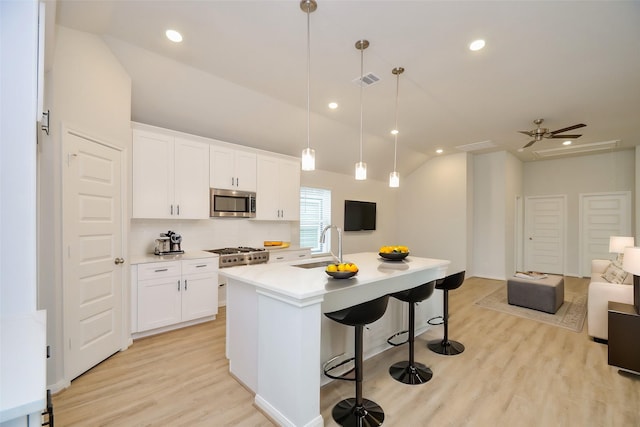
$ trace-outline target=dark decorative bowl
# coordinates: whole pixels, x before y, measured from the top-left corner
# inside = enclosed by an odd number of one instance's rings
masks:
[[[358,273],[356,272],[350,272],[344,271],[330,272],[325,270],[326,274],[330,276],[335,279],[347,279],[352,277],[356,275]]]
[[[390,253],[379,253],[379,255],[383,258],[387,260],[396,261],[400,261],[407,257],[409,254],[409,252],[400,253],[394,252]]]

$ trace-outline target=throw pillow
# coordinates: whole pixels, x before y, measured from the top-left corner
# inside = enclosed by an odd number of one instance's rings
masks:
[[[616,261],[612,261],[606,269],[602,276],[605,280],[611,283],[622,284],[626,278],[628,274]]]

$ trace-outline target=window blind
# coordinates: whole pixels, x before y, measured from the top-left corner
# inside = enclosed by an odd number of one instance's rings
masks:
[[[306,187],[301,187],[300,192],[300,247],[311,247],[311,253],[328,253],[330,249],[330,234],[327,234],[324,245],[319,243],[321,233],[324,227],[331,223],[331,191],[325,189]]]

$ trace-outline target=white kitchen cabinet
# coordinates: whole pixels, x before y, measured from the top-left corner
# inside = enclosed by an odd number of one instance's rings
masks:
[[[210,161],[209,165],[210,173],[210,179],[209,183],[211,188],[248,191],[256,192],[256,161],[257,157],[256,153],[248,151],[235,149],[223,146],[212,145],[210,148]]]
[[[272,156],[259,155],[257,162],[256,219],[265,220],[299,220],[300,204],[300,164],[298,160],[289,159]]]
[[[133,129],[133,218],[203,219],[209,218],[209,165],[208,161],[209,145],[166,134]]]
[[[137,333],[164,328],[158,332],[175,328],[186,322],[217,315],[218,308],[217,297],[218,297],[217,258],[206,258],[177,261],[160,262],[141,264],[137,266],[136,300],[132,303],[137,307],[137,320],[133,332]]]

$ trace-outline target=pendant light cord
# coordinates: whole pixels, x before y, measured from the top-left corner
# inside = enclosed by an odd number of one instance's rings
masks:
[[[310,3],[311,2],[307,1],[307,140],[308,144],[307,148],[310,149]]]
[[[396,73],[397,81],[396,94],[395,117],[395,128],[396,132],[394,135],[394,172],[396,172],[397,152],[397,140],[399,131],[398,128],[398,108],[399,102],[398,104],[399,94],[399,81],[400,73],[398,73],[397,75]]]
[[[362,158],[363,136],[363,83],[364,85],[363,79],[364,75],[363,68],[364,46],[360,49],[361,51],[361,68],[360,91],[360,161],[362,164]]]

